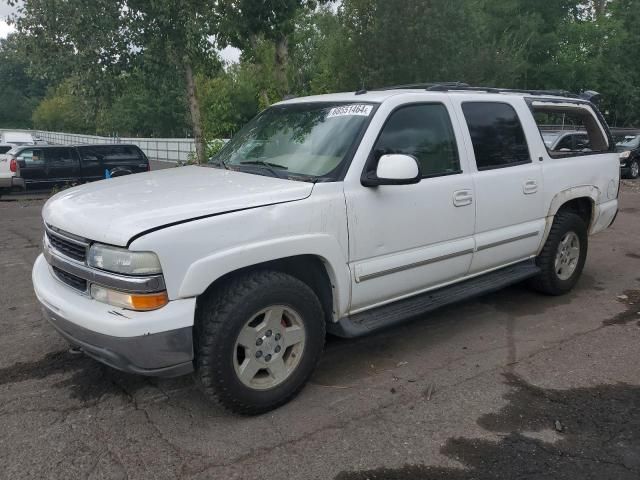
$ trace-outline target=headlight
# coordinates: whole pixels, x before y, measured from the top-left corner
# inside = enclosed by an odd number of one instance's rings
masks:
[[[162,272],[160,263],[157,255],[151,252],[140,252],[130,251],[126,249],[97,244],[93,244],[90,248],[88,253],[87,262],[89,266],[108,271],[128,275],[150,275],[159,274]]]
[[[620,159],[625,159],[629,158],[631,152],[632,151],[628,150],[621,153],[620,154]]]

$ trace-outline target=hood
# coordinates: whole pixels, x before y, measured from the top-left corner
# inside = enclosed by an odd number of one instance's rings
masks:
[[[92,240],[113,245],[126,246],[131,238],[146,231],[207,216],[238,210],[304,199],[310,195],[314,184],[207,167],[191,166],[136,174],[100,181],[63,191],[50,199],[44,206],[43,218],[46,223],[73,234]]]

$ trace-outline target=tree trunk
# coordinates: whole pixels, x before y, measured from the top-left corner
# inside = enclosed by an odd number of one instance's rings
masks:
[[[187,60],[184,61],[184,67],[188,101],[191,118],[192,126],[197,158],[198,163],[206,163],[206,154],[202,129],[200,108],[196,93],[196,88],[191,63]]]
[[[284,96],[290,93],[287,74],[288,54],[288,39],[286,36],[282,36],[279,40],[276,41],[275,50],[275,56],[276,78],[280,90]]]
[[[607,5],[608,1],[606,0],[594,0],[594,7],[597,20],[598,19],[603,18],[605,14],[607,9]]]

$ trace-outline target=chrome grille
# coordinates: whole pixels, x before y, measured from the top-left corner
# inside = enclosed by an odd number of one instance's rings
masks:
[[[77,261],[85,262],[86,258],[86,251],[87,245],[80,242],[72,240],[47,229],[46,232],[47,237],[51,246],[60,253]]]
[[[81,278],[64,271],[54,266],[52,266],[53,271],[58,278],[64,283],[69,286],[79,291],[83,292],[87,292],[87,281]]]

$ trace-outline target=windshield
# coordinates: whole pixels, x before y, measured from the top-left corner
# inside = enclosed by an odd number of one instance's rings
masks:
[[[304,180],[335,180],[339,175],[344,162],[359,138],[374,110],[374,106],[370,104],[320,103],[306,103],[304,104],[290,104],[271,107],[248,123],[209,163],[234,169],[295,179],[299,177]]]
[[[621,142],[618,143],[617,146],[631,149],[635,149],[639,147],[640,145],[640,135],[633,137],[629,138],[625,138],[625,140]]]

